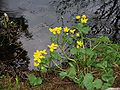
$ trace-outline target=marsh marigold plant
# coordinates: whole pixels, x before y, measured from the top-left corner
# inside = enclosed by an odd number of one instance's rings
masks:
[[[40,71],[44,71],[51,70],[51,68],[55,67],[55,70],[59,75],[61,79],[67,77],[71,79],[80,86],[85,88],[88,90],[105,90],[109,87],[111,87],[114,82],[115,78],[113,74],[113,66],[115,65],[119,66],[118,63],[120,63],[120,46],[116,44],[111,44],[111,42],[108,37],[104,36],[96,37],[98,38],[92,37],[94,38],[88,37],[86,37],[89,33],[91,29],[87,24],[88,20],[88,18],[86,15],[82,15],[82,16],[77,15],[75,18],[76,21],[74,25],[70,27],[66,26],[55,27],[53,28],[49,28],[49,31],[53,34],[50,38],[51,42],[48,46],[47,51],[46,49],[42,50],[36,50],[36,52],[34,52],[34,66],[40,68]],[[66,66],[62,67],[63,66],[62,63],[66,63]],[[52,67],[51,65],[52,63]]]

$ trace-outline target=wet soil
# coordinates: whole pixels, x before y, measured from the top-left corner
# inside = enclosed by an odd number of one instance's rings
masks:
[[[28,71],[24,71],[22,72],[21,73],[21,77],[23,77],[19,79],[20,81],[20,85],[19,83],[20,87],[19,85],[19,90],[87,90],[85,89],[84,89],[80,87],[71,80],[67,78],[64,78],[62,81],[60,77],[53,73],[42,73],[42,74],[39,72],[34,71],[30,72]],[[14,77],[8,74],[7,74],[5,78],[0,78],[0,87],[5,89],[0,89],[1,90],[7,90],[11,88],[11,90],[17,90],[16,88],[16,84],[15,79]],[[37,76],[40,76],[46,79],[44,81],[42,84],[43,85],[36,86],[32,87],[34,86],[30,86],[30,84],[28,82],[27,78],[26,78],[29,73],[33,73]],[[116,80],[113,86],[115,88],[120,88],[120,83],[119,83],[120,81],[120,77],[119,79],[120,75]]]

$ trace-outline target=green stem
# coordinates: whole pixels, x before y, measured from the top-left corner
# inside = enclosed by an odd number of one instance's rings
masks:
[[[66,71],[60,67],[53,59],[52,61],[57,67],[58,68],[63,71]]]
[[[78,71],[79,74],[79,66],[75,60],[70,58],[65,54],[64,49],[64,45],[63,48],[59,48],[63,51],[62,52],[67,59],[73,62],[77,65]]]
[[[81,34],[81,38],[83,43],[84,36],[83,38],[83,34],[84,33],[80,32]],[[86,61],[86,58],[84,54],[84,61]],[[84,43],[83,45],[83,49],[85,49]]]
[[[70,58],[65,54],[64,49],[64,45],[62,49],[61,47],[59,48],[63,51],[62,52],[67,59],[76,63],[76,61],[75,60]]]
[[[93,51],[101,42],[100,41],[97,45],[92,48]]]
[[[92,46],[92,44],[91,39],[90,41],[90,50]]]

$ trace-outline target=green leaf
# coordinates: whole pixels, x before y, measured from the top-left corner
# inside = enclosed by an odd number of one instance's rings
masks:
[[[110,42],[109,38],[106,36],[101,36],[97,39],[101,42]]]
[[[92,49],[88,48],[86,48],[85,51],[86,54],[90,56],[93,56],[95,53]]]
[[[67,71],[67,75],[68,77],[73,79],[76,75],[76,69],[72,63],[68,63],[70,64],[70,67]]]
[[[91,90],[95,87],[93,87],[93,82],[92,84],[93,80],[93,75],[91,73],[87,73],[84,78],[83,83],[83,84],[87,89]]]
[[[57,41],[57,40],[56,36],[52,36],[51,38],[50,36],[50,41],[56,43]]]
[[[88,59],[87,62],[87,66],[94,66],[92,65],[96,62],[92,59]]]
[[[72,27],[76,29],[77,29],[81,32],[82,27],[83,29],[83,24],[79,23],[74,26]]]
[[[70,38],[65,38],[67,39],[67,43],[70,44],[74,43],[73,42],[73,38],[69,37]]]
[[[80,30],[85,34],[88,34],[91,29],[89,28],[91,27],[86,26],[88,27],[84,27]]]
[[[88,32],[92,29],[88,26],[86,26],[81,23],[79,23],[74,26],[73,27],[73,28],[77,29],[84,34],[88,34]]]
[[[84,74],[82,72],[79,74],[79,78],[77,79],[77,83],[80,85],[82,85],[82,81],[84,80]]]
[[[28,77],[28,79],[30,83],[30,84],[34,86],[34,84],[37,78],[32,74],[31,73]]]
[[[111,85],[108,83],[104,83],[102,86],[101,90],[105,90],[109,88]]]
[[[102,61],[104,62],[101,62],[97,64],[96,63],[96,67],[98,67],[102,69],[108,68],[106,67],[108,66],[107,63],[108,65],[107,61]]]
[[[42,79],[40,77],[36,79],[36,85],[38,85],[42,84]]]
[[[78,50],[77,48],[72,48],[70,51],[70,53],[74,55],[75,54],[77,54]]]
[[[84,48],[80,48],[78,52],[79,53],[85,54],[85,49]]]
[[[42,61],[43,64],[49,64],[50,59],[48,58],[44,58]]]
[[[56,52],[52,52],[54,53],[51,53],[53,58],[56,60],[60,60],[61,58],[60,54]]]
[[[31,74],[28,76],[28,79],[30,83],[30,85],[34,86],[42,84],[42,79],[39,77],[38,79],[35,75]]]
[[[67,72],[60,72],[59,74],[61,79],[63,79],[67,76]]]
[[[107,82],[112,85],[114,83],[115,77],[114,77],[110,74],[103,74],[102,76],[102,80]]]
[[[93,83],[93,85],[96,89],[100,89],[102,86],[102,81],[99,79],[95,79]]]
[[[45,66],[41,66],[40,68],[41,70],[39,71],[43,72],[47,72],[47,68]]]

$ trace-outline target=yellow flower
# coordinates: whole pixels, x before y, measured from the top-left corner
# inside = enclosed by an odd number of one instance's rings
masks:
[[[87,23],[88,19],[86,15],[83,15],[81,19],[81,23]]]
[[[80,18],[79,14],[78,16],[77,14],[76,19],[79,20]]]
[[[57,34],[61,34],[60,33],[62,29],[62,27],[56,27],[54,28]]]
[[[75,30],[75,29],[71,30],[70,29],[70,33],[74,34]]]
[[[79,37],[81,35],[78,33],[76,33],[76,36]]]
[[[40,51],[42,55],[43,54],[47,54],[46,49]]]
[[[56,49],[58,48],[58,44],[51,43],[53,44],[47,46],[49,47],[51,52],[52,52]]]
[[[37,49],[35,53],[34,51],[34,55],[33,55],[35,60],[39,59],[40,55],[41,57],[41,52],[38,50]]]
[[[39,66],[39,63],[34,62],[34,66],[37,67]]]
[[[83,46],[83,42],[81,41],[77,41],[77,48],[79,48]]]
[[[62,27],[58,27],[57,33],[60,34],[60,33],[62,29]]]
[[[71,28],[65,27],[64,30],[65,33],[68,33],[70,29]]]
[[[49,31],[53,33],[54,34],[60,34],[60,33],[62,29],[62,27],[56,27],[54,28],[49,28]]]
[[[50,28],[49,27],[49,31],[53,33],[54,34],[56,34],[56,30],[53,28],[54,29]]]
[[[36,61],[40,64],[41,63],[41,59],[39,59]]]
[[[77,41],[77,44],[81,46],[83,46],[83,42],[81,41]]]
[[[36,53],[35,51],[33,57],[34,55],[34,61],[38,61],[36,62],[41,63],[41,59],[45,58],[46,57],[42,55],[45,54],[47,54],[46,49],[42,50],[36,50]]]

